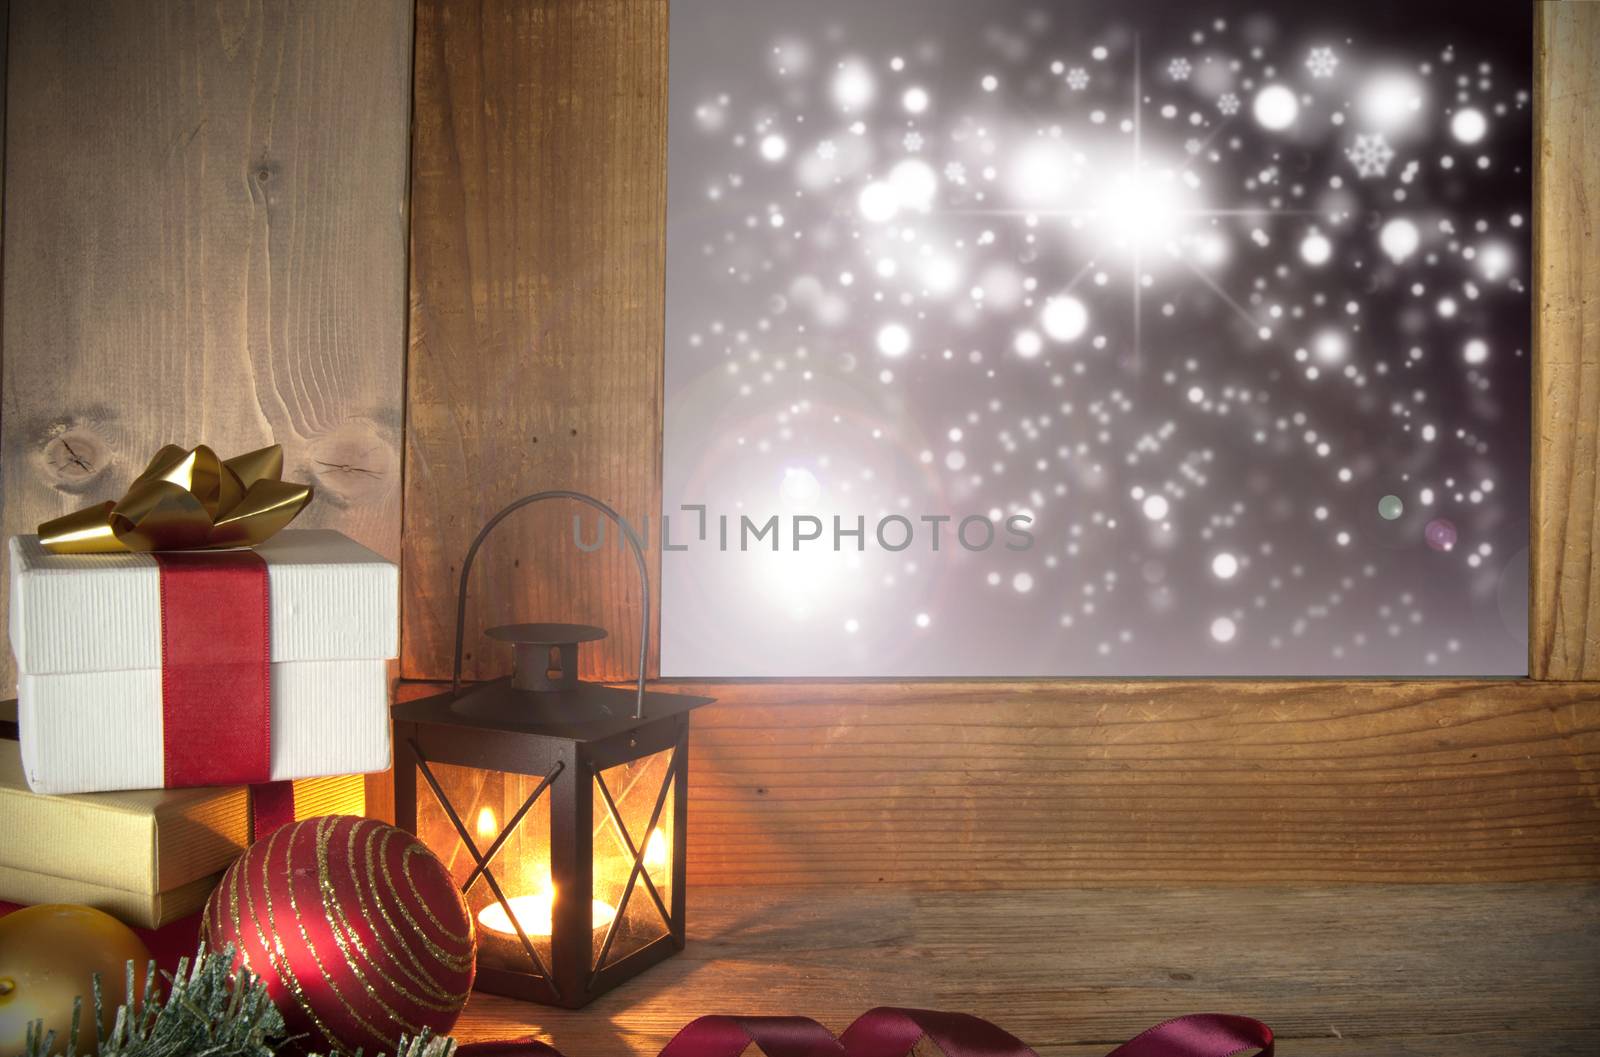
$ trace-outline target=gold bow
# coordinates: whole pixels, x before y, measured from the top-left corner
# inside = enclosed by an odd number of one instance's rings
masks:
[[[258,545],[289,524],[313,498],[310,486],[282,482],[283,452],[278,444],[223,461],[205,444],[188,450],[169,444],[162,448],[119,501],[101,503],[38,525],[42,545],[54,553],[78,554],[233,548]]]

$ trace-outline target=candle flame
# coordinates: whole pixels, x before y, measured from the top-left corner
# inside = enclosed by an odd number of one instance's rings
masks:
[[[479,836],[485,838],[492,838],[498,833],[497,819],[494,813],[488,806],[481,808],[477,816],[476,827]]]
[[[661,830],[657,829],[652,831],[647,841],[644,859],[646,867],[661,867],[667,865],[669,858],[669,852],[667,843]]]
[[[511,897],[508,901],[517,923],[529,938],[548,937],[552,935],[554,893],[547,892],[539,894]],[[504,906],[497,900],[478,913],[478,922],[491,932],[506,936],[516,936],[516,930]],[[602,900],[592,900],[592,928],[598,930],[611,924],[616,915],[615,908]]]

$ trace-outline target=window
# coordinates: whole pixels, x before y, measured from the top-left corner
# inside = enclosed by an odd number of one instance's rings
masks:
[[[1060,2],[677,0],[671,30],[662,673],[671,676],[1524,675],[1527,670],[1530,426],[1531,6],[1358,2],[1318,16],[1289,1],[1210,4]]]

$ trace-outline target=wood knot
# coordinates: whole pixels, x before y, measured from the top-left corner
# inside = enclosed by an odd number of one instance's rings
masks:
[[[68,492],[77,493],[88,489],[112,461],[110,450],[104,439],[90,430],[77,426],[57,429],[46,439],[40,454],[44,474],[54,487]]]
[[[312,442],[306,458],[320,499],[328,499],[343,506],[367,505],[386,495],[397,483],[397,454],[395,441],[384,439],[370,422],[355,420]]]
[[[251,166],[247,171],[247,183],[252,202],[261,207],[270,207],[276,204],[278,198],[281,193],[278,186],[279,165],[271,162],[261,161]]]

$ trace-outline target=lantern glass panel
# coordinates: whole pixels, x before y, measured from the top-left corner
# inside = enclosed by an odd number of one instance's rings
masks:
[[[595,923],[594,968],[605,968],[669,933],[668,920],[672,906],[671,884],[674,848],[673,819],[677,790],[672,778],[672,751],[668,749],[600,771],[593,782]],[[618,919],[608,948],[606,942],[609,926],[601,927],[601,906]],[[637,877],[633,877],[636,857],[643,855]]]
[[[433,763],[429,766],[481,856],[488,857],[490,870],[544,967],[551,965],[551,917],[554,892],[550,869],[550,790],[539,791],[541,777]],[[440,856],[464,895],[478,932],[480,965],[526,973],[536,972],[506,911],[438,798],[422,792],[417,803],[417,829],[422,841]],[[490,851],[509,827],[510,831],[496,853]],[[419,773],[418,789],[428,788]],[[523,810],[537,791],[538,797]]]

